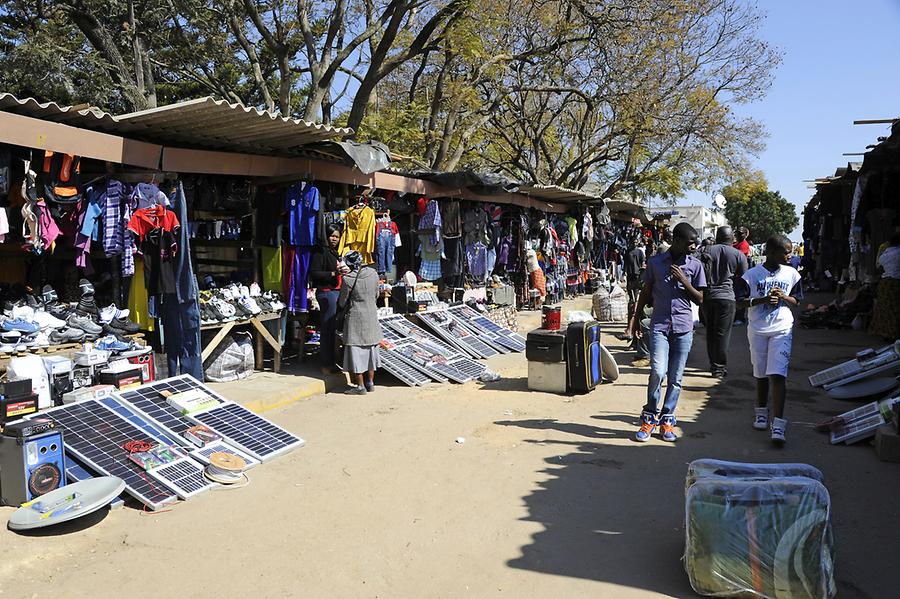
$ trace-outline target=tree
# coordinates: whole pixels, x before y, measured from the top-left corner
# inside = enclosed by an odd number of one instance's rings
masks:
[[[800,224],[795,206],[777,191],[759,190],[753,192],[746,200],[735,196],[730,197],[722,190],[727,200],[725,215],[728,222],[734,227],[745,226],[750,232],[750,239],[755,243],[763,243],[773,235],[789,233]]]
[[[749,170],[737,175],[733,182],[722,188],[721,193],[729,203],[736,202],[747,203],[751,197],[760,192],[764,192],[768,190],[769,186],[768,180],[763,172],[759,170]]]

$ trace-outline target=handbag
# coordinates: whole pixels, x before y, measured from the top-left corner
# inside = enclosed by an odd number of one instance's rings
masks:
[[[346,303],[342,308],[339,308],[335,316],[335,331],[339,331],[343,332],[345,320],[349,316],[352,303],[352,295],[357,283],[359,279],[359,271],[354,281]]]

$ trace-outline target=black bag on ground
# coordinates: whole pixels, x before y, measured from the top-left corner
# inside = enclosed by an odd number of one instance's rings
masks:
[[[600,323],[596,321],[590,321],[570,324],[566,332],[566,347],[570,390],[576,392],[588,392],[595,388],[601,381]]]

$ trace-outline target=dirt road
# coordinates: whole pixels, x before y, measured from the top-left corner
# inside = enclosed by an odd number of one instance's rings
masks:
[[[130,507],[94,519],[92,527],[72,526],[42,537],[0,532],[0,598],[9,597],[299,597],[307,598],[606,597],[693,597],[680,561],[683,548],[683,480],[687,462],[702,457],[752,461],[801,461],[823,469],[833,499],[840,597],[882,597],[894,584],[900,465],[879,462],[868,444],[831,447],[826,437],[796,423],[815,421],[848,408],[807,387],[807,374],[873,343],[866,335],[840,331],[799,331],[795,337],[794,368],[789,387],[789,443],[783,450],[773,450],[766,436],[751,429],[753,388],[744,329],[736,331],[728,381],[718,386],[706,375],[702,333],[697,335],[679,411],[682,438],[674,446],[655,439],[642,446],[630,441],[645,394],[646,370],[627,366],[631,356],[613,336],[622,327],[606,327],[605,338],[623,366],[620,380],[583,396],[566,397],[526,391],[526,364],[523,355],[500,356],[490,363],[504,378],[492,384],[438,385],[418,390],[387,383],[365,398],[332,393],[266,414],[308,440],[308,446],[251,472],[252,483],[247,489],[214,491],[166,512],[146,515]]]

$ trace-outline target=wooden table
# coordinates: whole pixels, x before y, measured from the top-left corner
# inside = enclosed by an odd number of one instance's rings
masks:
[[[283,343],[282,335],[283,327],[279,324],[279,337],[277,341],[266,328],[263,323],[271,321],[282,321],[285,313],[267,313],[244,319],[239,319],[218,323],[201,325],[201,331],[219,329],[213,338],[202,350],[201,358],[204,362],[221,343],[234,327],[244,325],[252,325],[256,330],[255,368],[260,371],[263,367],[263,359],[264,341],[274,350],[274,372],[279,372],[281,364],[281,358]]]

